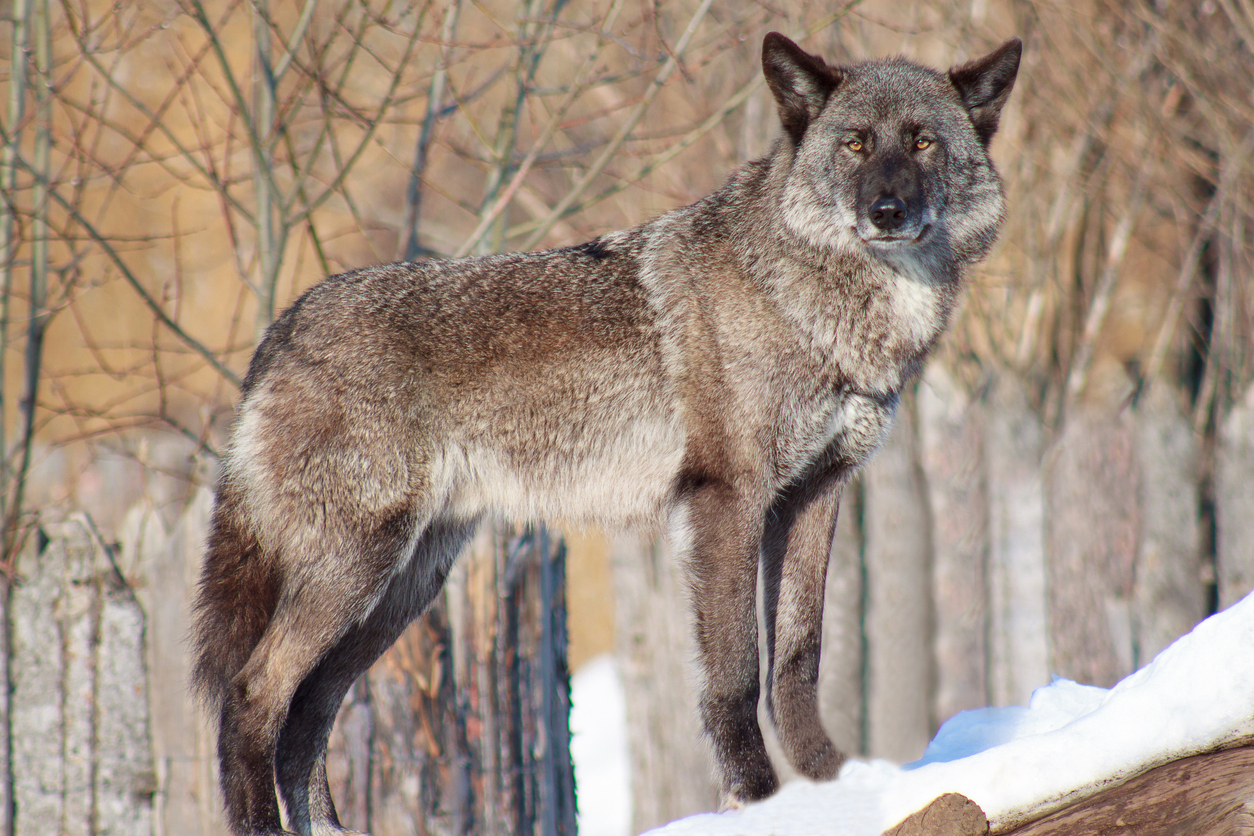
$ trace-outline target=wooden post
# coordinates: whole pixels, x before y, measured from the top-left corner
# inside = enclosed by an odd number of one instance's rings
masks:
[[[917,418],[913,393],[905,394],[891,435],[865,471],[864,531],[866,536],[868,668],[868,754],[904,762],[921,757],[933,731],[932,698],[934,678],[933,621],[930,539],[928,510],[917,462]]]
[[[829,565],[825,593],[823,637],[819,679],[820,708],[825,727],[837,748],[849,755],[860,755],[866,752],[865,655],[865,575],[862,523],[863,481],[859,478],[845,488],[841,501]]]
[[[121,527],[122,559],[147,618],[146,660],[151,673],[148,693],[156,787],[154,798],[154,836],[218,836],[225,833],[221,797],[215,769],[215,738],[209,722],[188,687],[189,670],[186,638],[190,629],[190,610],[201,561],[213,498],[211,489],[201,488],[167,534],[160,509],[144,501],[128,512]]]
[[[672,555],[660,545],[621,541],[612,544],[611,556],[615,594],[615,635],[627,709],[633,804],[631,832],[638,833],[684,816],[718,809],[717,788],[713,785],[710,753],[701,733],[697,715],[695,680],[690,667],[696,656],[686,585]]]
[[[145,617],[111,551],[85,518],[73,518],[64,522],[46,523],[21,554],[10,599],[10,716],[14,827],[16,833],[111,834],[149,836],[153,829],[153,794],[156,789],[149,734],[147,680],[144,659]]]
[[[933,522],[932,532],[937,668],[935,705],[936,721],[943,722],[959,711],[986,706],[989,698],[987,686],[988,508],[983,450],[984,431],[982,410],[937,363],[932,365],[918,390],[920,455]]]
[[[1136,459],[1140,477],[1140,531],[1136,556],[1133,610],[1134,668],[1140,668],[1207,615],[1201,563],[1202,532],[1199,517],[1199,476],[1201,468],[1199,444],[1171,386],[1159,384],[1142,393],[1136,409]]]
[[[501,834],[505,836],[575,836],[574,778],[569,749],[569,680],[566,664],[564,544],[544,530],[499,526],[485,527],[455,567],[438,602],[375,665],[340,711],[340,723],[351,722],[368,741],[350,740],[347,731],[337,732],[331,757],[347,823],[380,834]],[[365,819],[348,819],[348,810]]]
[[[1217,537],[1217,576],[1219,608],[1224,610],[1254,589],[1254,479],[1250,478],[1254,471],[1254,386],[1250,386],[1221,422],[1217,442],[1215,470]]]
[[[1066,424],[1053,450],[1047,474],[1049,599],[1051,670],[1059,676],[1108,688],[1133,671],[1131,608],[1139,518],[1134,425],[1128,413],[1113,414],[1106,406],[1080,405],[1066,416]]]
[[[1041,469],[1045,433],[1040,420],[1030,405],[1024,383],[1008,372],[995,379],[989,389],[987,413],[988,425],[983,449],[988,473],[990,544],[988,577],[989,591],[988,692],[992,705],[1026,705],[1034,688],[1049,684],[1044,490]]]

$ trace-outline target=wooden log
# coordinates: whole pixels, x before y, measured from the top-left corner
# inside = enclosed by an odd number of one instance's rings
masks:
[[[1184,758],[1158,767],[1113,787],[1104,788],[1055,812],[1029,823],[1004,829],[994,828],[995,836],[1086,836],[1115,833],[1125,836],[1249,836],[1254,833],[1254,746],[1247,746]]]
[[[440,600],[375,664],[340,713],[340,720],[354,719],[369,739],[365,747],[343,730],[334,734],[335,747],[329,757],[346,809],[364,818],[349,823],[379,834],[431,834],[574,835],[575,823],[573,771],[569,751],[569,685],[565,655],[564,546],[549,534],[500,525],[485,527],[451,573]]]
[[[147,680],[144,662],[144,615],[110,551],[84,517],[44,524],[40,535],[20,557],[11,602],[11,709],[14,829],[18,833],[97,834],[151,834],[153,827],[154,774],[148,725]]]
[[[960,711],[989,705],[987,662],[988,540],[988,502],[983,451],[984,417],[978,403],[962,392],[941,366],[933,363],[918,391],[920,455],[932,523],[933,594],[936,616],[936,689],[934,711],[937,722],[943,722]]]
[[[1254,470],[1254,386],[1251,386],[1221,422],[1217,440],[1215,466],[1217,578],[1219,606],[1223,610],[1254,590],[1254,479],[1250,478]]]
[[[1051,453],[1047,470],[1050,669],[1059,676],[1108,688],[1134,670],[1131,613],[1139,516],[1134,423],[1126,412],[1113,413],[1101,407],[1080,405],[1067,416],[1065,426]]]
[[[1133,605],[1133,668],[1141,667],[1206,616],[1206,596],[1202,578],[1201,551],[1202,530],[1199,515],[1199,476],[1201,468],[1199,444],[1173,390],[1166,385],[1152,385],[1138,400],[1135,419],[1135,454],[1140,486],[1140,527],[1134,572],[1135,586]]]
[[[1009,372],[995,379],[989,389],[984,454],[988,469],[989,535],[989,696],[991,705],[1026,705],[1033,689],[1049,683],[1044,484],[1041,471],[1045,435],[1039,418],[1030,405],[1024,383]]]
[[[958,793],[945,793],[922,810],[913,814],[883,834],[883,836],[986,836],[989,832],[989,823],[980,807],[970,799]]]
[[[4,684],[0,691],[0,751],[7,755],[0,757],[0,834],[7,836],[15,833],[13,825],[14,797],[14,773],[11,760],[12,748],[10,738],[12,727],[12,652],[13,648],[11,622],[13,582],[7,573],[0,573],[0,683]]]
[[[864,530],[866,539],[868,668],[868,755],[904,762],[920,757],[933,732],[932,697],[934,679],[933,618],[928,510],[918,467],[917,421],[913,394],[908,394],[901,403],[893,432],[865,472]]]
[[[633,798],[631,832],[637,833],[688,815],[717,809],[718,797],[712,778],[711,755],[702,737],[697,714],[695,680],[690,666],[695,657],[695,644],[685,583],[675,559],[661,546],[622,540],[612,543],[611,560],[615,592],[615,636],[627,710]]]
[[[226,833],[215,765],[215,737],[210,723],[188,689],[189,673],[186,638],[190,628],[190,609],[203,552],[213,498],[212,491],[205,487],[196,493],[168,535],[163,524],[164,512],[146,501],[132,508],[119,529],[124,564],[133,568],[136,594],[147,616],[146,659],[151,675],[148,691],[156,790],[154,797],[154,836],[219,836]]]
[[[863,561],[862,509],[863,483],[859,478],[844,489],[834,537],[825,590],[824,619],[819,681],[820,712],[826,729],[837,747],[848,755],[864,754],[866,744],[866,716],[864,671],[865,567]]]
[[[410,836],[432,833],[464,834],[474,832],[476,819],[485,815],[475,807],[480,798],[471,792],[472,751],[466,736],[467,695],[458,692],[450,653],[452,642],[447,603],[440,599],[424,617],[410,627],[358,684],[340,712],[339,721],[351,721],[336,729],[336,751],[345,770],[336,774],[345,784],[332,786],[347,823],[377,833]],[[365,738],[353,735],[353,718]]]

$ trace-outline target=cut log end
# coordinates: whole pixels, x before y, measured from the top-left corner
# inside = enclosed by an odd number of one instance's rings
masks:
[[[982,809],[970,799],[958,793],[948,793],[936,799],[923,809],[913,814],[883,834],[883,836],[986,836],[989,832],[989,823]]]

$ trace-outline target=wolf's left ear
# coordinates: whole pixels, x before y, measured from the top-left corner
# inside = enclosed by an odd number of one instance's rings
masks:
[[[788,38],[776,32],[766,34],[763,44],[762,59],[764,76],[776,100],[782,123],[795,143],[799,142],[810,122],[818,116],[830,95],[839,85],[844,75],[836,68],[830,67],[820,58],[804,51]]]
[[[1000,112],[1014,85],[1021,57],[1022,43],[1018,38],[1012,38],[989,55],[960,66],[956,66],[949,71],[949,77],[967,109],[980,139],[987,146],[998,127]]]

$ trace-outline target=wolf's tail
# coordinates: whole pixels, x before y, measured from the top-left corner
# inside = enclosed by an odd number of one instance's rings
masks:
[[[239,493],[224,478],[217,495],[193,613],[193,662],[191,684],[212,717],[216,718],[233,679],[245,665],[273,617],[280,587],[280,568],[274,555],[263,554],[244,510]]]

